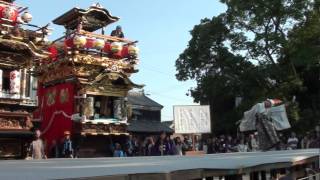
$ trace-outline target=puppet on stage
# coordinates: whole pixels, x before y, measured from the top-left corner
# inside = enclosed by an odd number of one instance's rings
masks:
[[[279,100],[274,100],[268,99],[265,101],[257,104],[253,106],[250,110],[245,112],[243,118],[240,122],[239,128],[241,132],[252,131],[257,131],[258,135],[259,149],[263,151],[266,151],[276,147],[280,141],[276,131],[278,131],[290,128],[291,127],[288,121],[287,114],[286,115],[285,105]]]

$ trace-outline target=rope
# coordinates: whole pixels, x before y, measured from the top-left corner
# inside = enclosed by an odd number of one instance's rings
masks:
[[[64,117],[72,119],[70,118],[73,116],[70,116],[63,111],[62,110],[60,111],[55,111],[52,115],[50,119],[49,124],[47,126],[42,132],[44,134],[47,132],[52,125],[53,121],[55,116],[59,114],[62,114]]]

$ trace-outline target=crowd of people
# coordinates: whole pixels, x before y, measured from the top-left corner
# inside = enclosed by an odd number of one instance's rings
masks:
[[[204,137],[198,136],[190,137],[192,136],[176,136],[174,137],[163,132],[157,136],[149,136],[145,137],[141,136],[134,136],[130,135],[124,143],[117,142],[110,144],[110,149],[112,153],[113,157],[147,156],[185,155],[189,151],[200,151],[206,154],[222,153],[241,152],[249,152],[260,151],[257,133],[245,135],[241,135],[235,138],[229,135],[209,136]],[[286,136],[280,133],[279,136],[280,142],[272,150],[288,150],[312,148],[320,148],[320,138],[319,133],[313,133],[302,136],[298,136],[293,132]],[[49,152],[49,157],[54,158],[62,157],[65,158],[71,158],[76,157],[73,144],[70,136],[70,132],[66,131],[64,140],[60,146],[54,145],[52,149]],[[31,144],[30,149],[31,157],[34,159],[42,159],[47,157],[45,154],[45,147],[43,142],[41,139],[41,133],[38,129],[35,133],[35,139]]]
[[[173,137],[164,133],[162,133],[159,137],[155,136],[151,136],[143,138],[134,137],[130,136],[126,144],[118,145],[118,149],[121,149],[123,152],[123,156],[152,156],[175,155],[185,155],[187,151],[201,151],[207,154],[220,153],[243,152],[248,152],[261,151],[259,147],[258,137],[257,139],[258,134],[254,134],[242,135],[236,138],[229,135],[224,135],[202,138],[201,140],[200,136],[195,136],[195,138],[191,138],[190,136],[182,136]],[[320,147],[320,137],[317,133],[313,133],[302,136],[298,136],[293,132],[292,132],[287,136],[280,133],[279,136],[280,141],[275,147],[269,150],[293,150],[297,149],[318,148]]]
[[[219,153],[242,152],[249,152],[260,151],[259,147],[259,143],[257,139],[257,134],[242,135],[240,138],[235,138],[229,135],[221,135],[217,137],[209,137],[200,139],[200,136],[195,136],[195,138],[191,138],[190,136],[182,136],[173,137],[164,133],[159,136],[137,137],[130,136],[125,144],[121,145],[118,143],[116,143],[114,156],[118,157],[129,156],[153,156],[176,155],[185,155],[187,151],[201,151],[207,154]],[[279,133],[280,141],[277,146],[270,150],[288,150],[312,148],[319,148],[320,137],[316,134],[309,134],[303,137],[297,137],[295,133],[292,132],[288,137]],[[120,156],[118,151],[121,151]]]

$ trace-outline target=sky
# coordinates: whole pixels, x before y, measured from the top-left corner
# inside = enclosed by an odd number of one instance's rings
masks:
[[[188,42],[191,38],[190,33],[194,25],[199,24],[201,19],[206,18],[211,18],[225,11],[226,7],[217,0],[99,0],[31,0],[25,1],[21,0],[17,0],[16,4],[29,7],[29,11],[33,16],[32,24],[41,25],[45,25],[64,13],[74,7],[86,8],[93,4],[98,2],[113,15],[120,17],[119,21],[107,27],[105,32],[109,33],[114,29],[116,25],[121,25],[127,39],[139,41],[138,46],[140,50],[140,57],[139,72],[131,76],[132,80],[137,84],[145,84],[144,91],[152,99],[164,106],[162,113],[162,121],[173,120],[173,105],[190,105],[194,104],[192,97],[187,96],[188,89],[196,86],[196,82],[191,80],[184,82],[177,81],[175,77],[176,72],[175,65],[175,61],[187,46]],[[54,29],[53,33],[49,38],[51,41],[63,35],[64,28],[51,24],[50,27]]]

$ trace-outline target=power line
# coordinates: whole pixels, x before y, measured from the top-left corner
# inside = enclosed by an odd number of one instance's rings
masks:
[[[162,93],[152,91],[148,91],[152,94],[155,94],[162,97],[172,100],[181,101],[187,101],[185,99],[183,100],[179,98],[174,97],[166,95]]]

